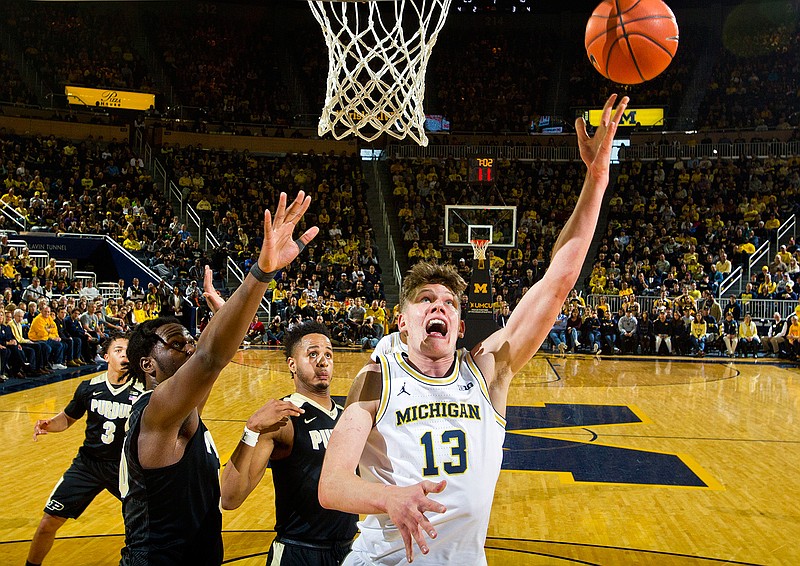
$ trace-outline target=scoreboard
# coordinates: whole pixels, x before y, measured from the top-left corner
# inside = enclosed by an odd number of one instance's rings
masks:
[[[473,157],[469,159],[468,181],[472,183],[491,183],[495,182],[495,172],[494,168],[496,159],[492,157]]]

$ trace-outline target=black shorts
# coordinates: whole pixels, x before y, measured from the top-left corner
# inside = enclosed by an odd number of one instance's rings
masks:
[[[266,566],[339,566],[351,550],[352,541],[328,544],[315,544],[277,537],[270,546]]]
[[[119,492],[119,462],[113,461],[101,461],[83,457],[79,453],[54,488],[44,509],[47,514],[63,518],[77,519],[97,495],[105,489],[117,498],[121,500]]]

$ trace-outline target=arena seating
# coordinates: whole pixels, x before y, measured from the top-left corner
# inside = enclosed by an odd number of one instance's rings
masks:
[[[4,6],[8,28],[45,81],[55,93],[63,92],[63,84],[82,85],[92,87],[108,87],[148,91],[153,88],[140,55],[133,49],[131,38],[126,35],[117,18],[101,11],[101,7],[89,8],[77,3],[45,4],[11,1]]]

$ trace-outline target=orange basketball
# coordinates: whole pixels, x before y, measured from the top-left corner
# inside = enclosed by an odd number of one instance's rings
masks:
[[[620,84],[637,84],[654,78],[668,67],[677,50],[679,37],[677,21],[671,9],[661,0],[604,0],[594,11],[586,26],[585,43],[587,54],[595,69],[608,79]]]

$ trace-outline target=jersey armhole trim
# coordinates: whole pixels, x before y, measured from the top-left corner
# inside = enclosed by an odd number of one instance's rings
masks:
[[[373,426],[377,426],[377,425],[385,413],[389,402],[391,390],[391,383],[389,367],[387,359],[385,355],[381,355],[377,358],[381,368],[381,393],[379,406],[375,416],[375,421]]]
[[[475,362],[471,352],[464,350],[464,354],[463,358],[468,368],[474,375],[479,385],[482,394],[492,407],[495,418],[499,425],[505,429],[506,425],[506,420],[497,410],[494,406],[491,400],[488,389],[488,385],[482,372]]]

